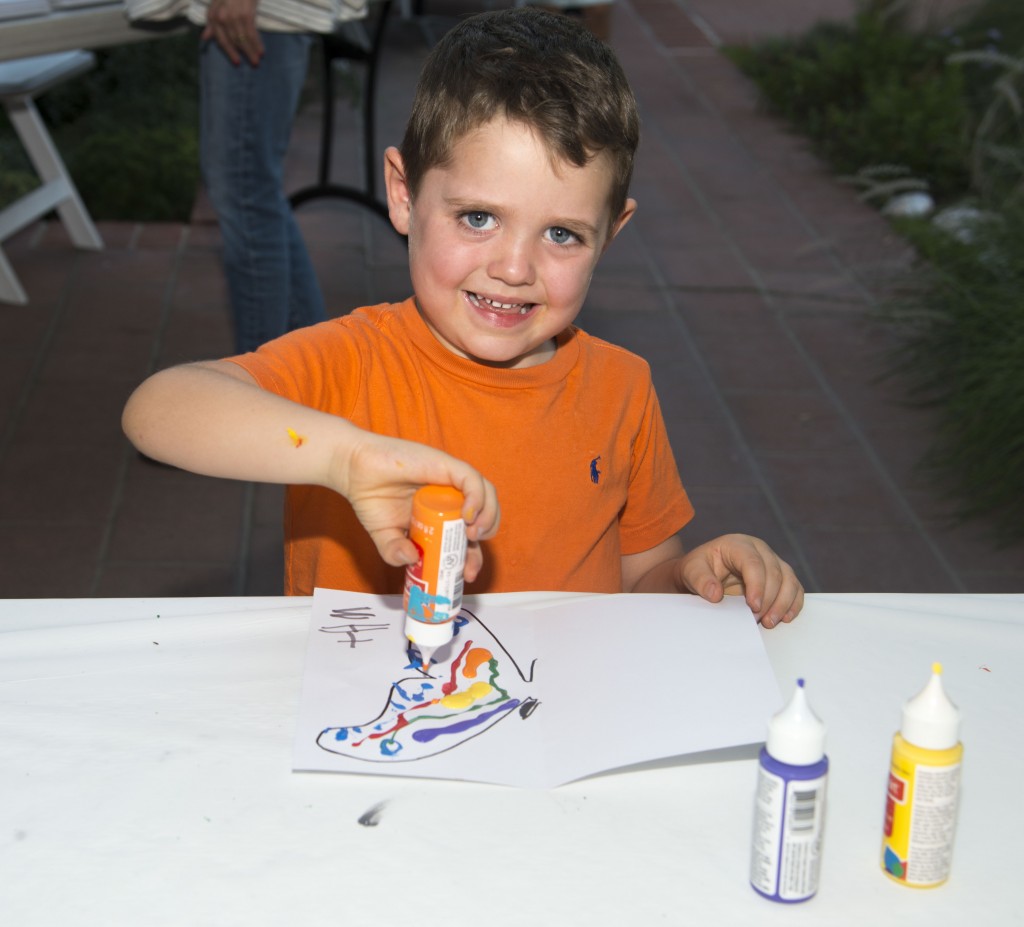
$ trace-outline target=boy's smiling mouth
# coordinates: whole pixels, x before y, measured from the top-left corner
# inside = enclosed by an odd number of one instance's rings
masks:
[[[476,308],[483,311],[496,313],[502,315],[527,315],[534,307],[535,303],[511,302],[505,302],[493,299],[471,291],[465,291],[469,302]]]

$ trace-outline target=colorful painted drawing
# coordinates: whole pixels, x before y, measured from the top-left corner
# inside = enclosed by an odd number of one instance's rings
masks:
[[[503,645],[474,613],[464,608],[456,618],[454,637],[447,649],[448,658],[440,662],[432,661],[428,670],[422,670],[418,652],[411,643],[404,657],[396,660],[395,673],[402,676],[391,683],[382,710],[374,718],[358,723],[323,729],[315,741],[324,751],[359,760],[380,763],[410,762],[448,751],[484,733],[506,718],[528,719],[540,702],[525,693],[525,686],[533,682],[533,660],[526,675]],[[357,623],[351,609],[333,611],[331,616],[344,619],[345,623],[320,627],[321,632],[345,635],[350,647],[363,641],[355,635],[378,629],[376,625]]]
[[[546,789],[599,772],[679,755],[756,742],[763,736],[765,706],[781,705],[777,684],[750,610],[739,596],[714,605],[692,596],[631,594],[561,598],[539,603],[504,598],[467,604],[459,614],[453,638],[424,669],[418,650],[405,641],[403,598],[320,588],[315,589],[292,761],[296,772],[321,771],[482,782]],[[679,715],[678,704],[700,705],[700,711]]]

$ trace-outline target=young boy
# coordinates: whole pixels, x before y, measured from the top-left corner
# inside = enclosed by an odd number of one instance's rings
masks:
[[[402,589],[402,568],[417,556],[406,535],[413,493],[423,483],[451,484],[463,492],[471,546],[466,569],[467,592],[538,590],[692,592],[716,602],[727,592],[741,594],[766,627],[795,618],[804,593],[792,570],[764,542],[742,535],[727,535],[685,553],[676,533],[694,514],[678,475],[646,362],[573,327],[597,262],[637,207],[627,195],[640,130],[635,101],[618,62],[607,47],[567,17],[523,8],[475,15],[454,28],[428,56],[401,148],[385,152],[385,178],[391,221],[407,237],[414,297],[401,304],[372,307],[285,336],[247,355],[164,370],[140,385],[124,409],[124,430],[139,449],[152,458],[212,476],[289,484],[285,518],[286,593],[311,594],[314,585],[394,594]]]

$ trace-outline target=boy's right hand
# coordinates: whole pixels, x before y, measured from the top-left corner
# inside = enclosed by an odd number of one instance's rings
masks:
[[[465,568],[465,580],[470,583],[481,571],[483,560],[479,542],[494,535],[499,525],[500,511],[494,486],[469,465],[445,453],[425,445],[363,431],[354,442],[339,447],[331,467],[331,487],[344,495],[374,542],[382,558],[392,566],[405,566],[416,563],[420,554],[406,533],[412,516],[413,496],[420,487],[427,484],[450,485],[460,490],[465,498],[462,514],[467,526],[468,546]]]
[[[470,465],[428,445],[370,433],[339,417],[302,406],[262,389],[242,367],[225,360],[171,367],[150,377],[133,393],[122,415],[126,434],[140,451],[156,460],[210,476],[249,481],[323,486],[340,493],[349,501],[387,564],[404,566],[417,560],[416,547],[407,537],[415,491],[426,484],[452,485],[465,495],[463,513],[470,543],[465,570],[466,581],[473,581],[483,565],[480,542],[497,532],[500,513],[494,486]]]

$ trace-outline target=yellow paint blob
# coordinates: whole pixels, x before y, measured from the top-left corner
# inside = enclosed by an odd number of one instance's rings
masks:
[[[484,682],[477,682],[465,690],[447,695],[440,699],[440,703],[445,707],[458,710],[468,708],[476,701],[488,695],[492,690],[492,686]]]

